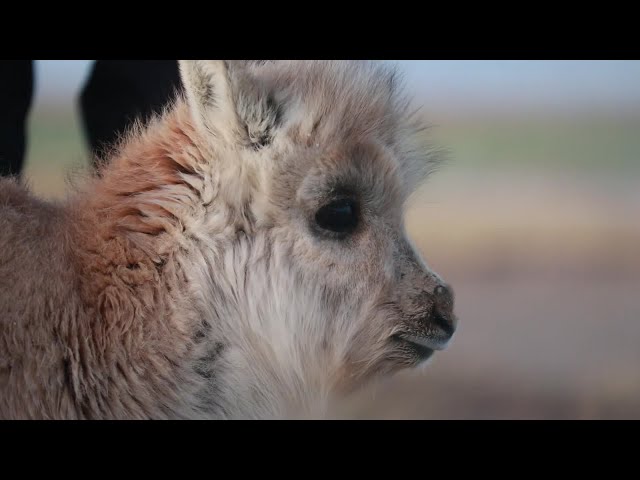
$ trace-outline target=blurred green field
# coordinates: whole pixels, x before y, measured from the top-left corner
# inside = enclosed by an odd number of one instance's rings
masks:
[[[455,166],[469,169],[533,167],[551,172],[558,170],[574,170],[599,172],[608,171],[628,171],[637,173],[640,169],[640,115],[636,118],[616,118],[570,117],[546,118],[542,117],[475,120],[442,125],[434,130],[434,137],[445,145],[451,146]]]
[[[402,376],[382,385],[376,395],[361,394],[349,414],[362,418],[640,418],[640,135],[640,115],[636,118],[592,117],[480,118],[441,122],[430,133],[435,142],[449,150],[450,161],[430,179],[408,213],[408,231],[430,265],[454,286],[461,328],[451,349],[440,354],[423,375]],[[74,110],[44,108],[36,109],[31,116],[28,158],[25,174],[36,193],[53,199],[64,195],[67,170],[88,165],[81,127]]]
[[[70,171],[80,168],[85,168],[89,165],[87,146],[79,117],[75,111],[67,108],[58,108],[47,107],[34,109],[29,116],[27,155],[24,176],[34,191],[45,198],[61,198],[65,194],[67,187],[65,182]]]
[[[495,118],[463,120],[437,124],[429,131],[430,138],[448,150],[449,162],[444,166],[445,173],[462,171],[469,172],[532,170],[551,175],[556,172],[589,174],[637,175],[640,170],[640,114],[635,118],[543,118]],[[30,117],[30,138],[26,175],[31,178],[35,189],[45,195],[60,196],[64,190],[65,172],[70,168],[84,167],[88,164],[86,146],[78,113],[70,108],[57,108],[44,106],[35,110]]]

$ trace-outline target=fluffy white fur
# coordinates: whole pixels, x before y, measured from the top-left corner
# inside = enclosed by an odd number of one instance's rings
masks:
[[[312,61],[180,61],[186,95],[145,128],[136,128],[107,161],[99,176],[90,179],[62,205],[46,207],[8,179],[0,184],[0,242],[10,251],[0,254],[0,307],[9,312],[0,321],[0,416],[7,418],[323,418],[332,403],[375,378],[418,365],[450,337],[455,327],[451,290],[428,268],[406,237],[402,214],[407,198],[436,164],[436,155],[423,142],[422,125],[408,109],[394,70],[374,62]],[[317,226],[314,214],[339,194],[356,200],[359,210],[358,230],[340,240]],[[26,292],[38,301],[9,308],[17,294]],[[34,247],[18,252],[13,244],[30,241]],[[52,224],[46,209],[53,209],[60,220]],[[36,259],[22,262],[20,255]]]

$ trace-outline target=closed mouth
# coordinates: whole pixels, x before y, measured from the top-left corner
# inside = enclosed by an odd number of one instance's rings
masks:
[[[405,334],[399,334],[395,336],[395,337],[400,339],[411,344],[421,347],[433,350],[444,350],[447,346],[449,342],[451,337],[444,339],[425,337],[413,335]]]
[[[409,348],[419,359],[419,361],[424,361],[430,358],[434,354],[435,349],[431,348],[419,339],[421,338],[408,335],[394,335],[392,338],[397,342],[401,343],[404,346]]]

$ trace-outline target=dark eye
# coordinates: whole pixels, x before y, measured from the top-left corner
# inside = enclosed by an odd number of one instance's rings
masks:
[[[358,221],[358,215],[356,202],[350,199],[336,200],[322,207],[316,214],[315,218],[317,225],[323,229],[333,232],[344,234],[352,232],[357,227]]]

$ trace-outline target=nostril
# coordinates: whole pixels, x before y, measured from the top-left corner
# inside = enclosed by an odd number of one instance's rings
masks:
[[[434,323],[444,331],[447,335],[452,336],[455,331],[455,322],[453,316],[446,316],[436,309],[432,318],[433,323]]]
[[[445,331],[448,335],[452,335],[455,330],[455,317],[453,313],[453,293],[451,288],[446,285],[439,285],[434,290],[434,297],[433,322]]]

